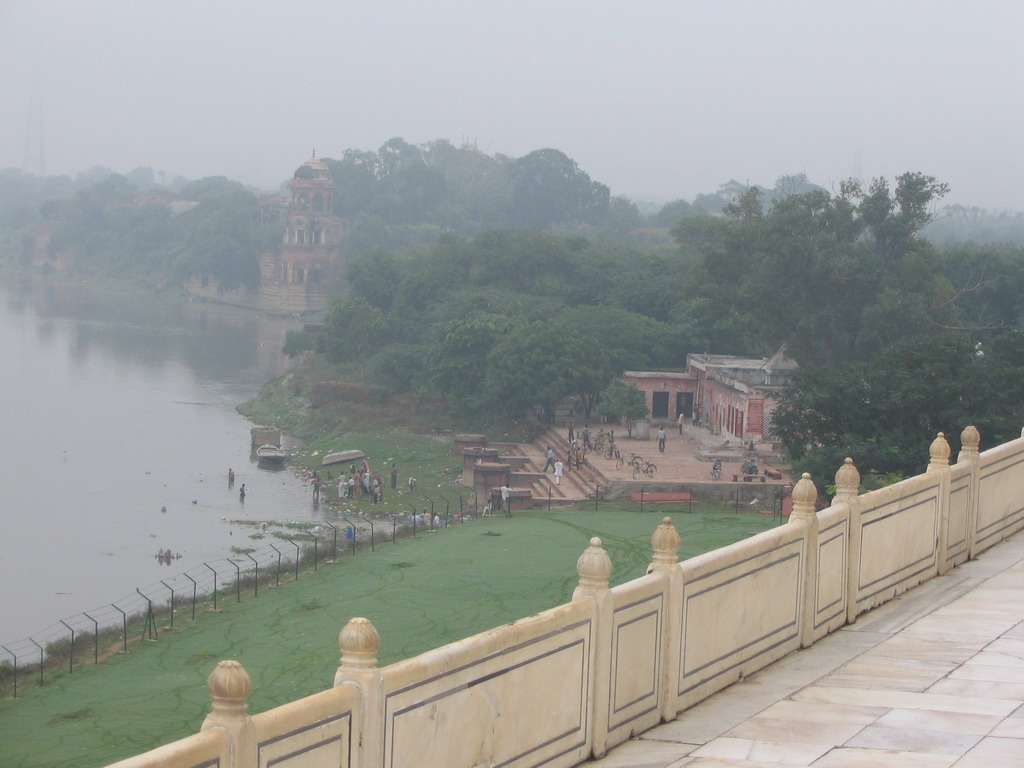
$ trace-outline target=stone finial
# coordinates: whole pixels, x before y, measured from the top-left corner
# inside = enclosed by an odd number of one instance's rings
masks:
[[[839,500],[847,500],[851,498],[855,498],[858,494],[861,477],[859,472],[855,466],[852,458],[846,457],[843,464],[838,470],[835,475],[836,493],[835,498]]]
[[[800,479],[794,487],[792,492],[793,506],[790,519],[806,519],[814,516],[818,492],[808,473],[803,473]]]
[[[252,689],[252,681],[245,669],[237,660],[224,660],[219,662],[207,679],[207,687],[213,699],[211,715],[220,719],[244,717],[247,711],[247,701]]]
[[[951,453],[951,449],[947,440],[943,432],[938,432],[936,437],[932,442],[929,448],[930,458],[928,470],[934,470],[949,466],[949,457]]]
[[[653,563],[654,567],[663,566],[672,566],[678,562],[678,552],[681,545],[681,539],[670,518],[665,516],[662,522],[655,530],[651,539],[653,554]]]
[[[601,539],[594,536],[590,541],[590,546],[582,553],[577,562],[577,571],[579,575],[579,584],[580,588],[601,589],[607,589],[612,568],[612,564],[607,552],[603,549]]]
[[[339,646],[341,653],[340,663],[342,667],[357,668],[374,668],[377,663],[377,655],[380,645],[380,635],[369,619],[354,616],[339,633]]]
[[[961,450],[958,457],[958,461],[970,460],[978,462],[979,458],[980,442],[981,438],[979,430],[974,425],[968,425],[962,432],[960,437],[961,441]]]

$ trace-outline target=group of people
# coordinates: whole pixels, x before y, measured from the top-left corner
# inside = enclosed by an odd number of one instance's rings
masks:
[[[590,436],[588,427],[584,427],[579,436],[576,435],[570,421],[568,445],[564,462],[555,453],[551,446],[547,446],[545,454],[546,462],[543,470],[546,474],[549,467],[553,470],[555,485],[559,485],[563,474],[574,466],[578,471],[586,458],[586,454],[590,447]]]
[[[339,480],[338,487],[338,498],[359,499],[370,497],[372,503],[376,504],[383,501],[384,493],[384,482],[380,473],[372,471],[367,460],[364,459],[360,468],[353,464],[350,468],[347,476],[343,474]],[[392,464],[391,480],[393,489],[396,485],[397,475],[397,468]]]

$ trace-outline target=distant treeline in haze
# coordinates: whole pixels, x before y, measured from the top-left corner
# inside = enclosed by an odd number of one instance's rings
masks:
[[[570,398],[591,410],[623,370],[679,367],[689,351],[768,357],[783,346],[801,368],[783,393],[774,429],[801,467],[828,478],[849,454],[864,472],[910,474],[920,471],[922,447],[941,429],[955,440],[965,423],[977,424],[987,444],[1018,435],[1024,422],[1024,222],[1021,215],[942,206],[946,185],[922,172],[822,189],[800,174],[779,178],[770,189],[729,182],[714,192],[670,203],[647,214],[588,175],[562,152],[546,148],[515,159],[440,140],[418,147],[394,138],[375,152],[348,150],[339,159],[323,158],[336,184],[335,212],[346,221],[347,292],[332,305],[321,332],[290,335],[287,351],[319,354],[340,372],[389,393],[412,392],[445,396],[464,419],[483,425],[518,419],[535,407],[549,409]],[[9,260],[30,262],[41,247],[50,255],[66,254],[79,269],[167,280],[210,275],[228,286],[258,283],[257,254],[280,241],[281,225],[261,218],[261,194],[222,177],[167,182],[141,168],[124,177],[97,170],[76,180],[0,172],[0,245]]]

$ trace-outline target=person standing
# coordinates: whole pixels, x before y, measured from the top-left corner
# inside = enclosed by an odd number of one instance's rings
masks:
[[[239,495],[239,499],[241,503],[244,503],[246,495],[246,488],[244,483],[240,486]]]
[[[393,463],[391,467],[390,478],[390,485],[391,489],[397,489],[397,485],[398,473],[397,466]]]
[[[227,477],[228,479],[228,487],[231,488],[234,486],[235,480],[235,474],[232,468],[229,468]]]
[[[551,447],[547,445],[546,454],[546,463],[542,471],[546,473],[550,466],[553,471],[555,464],[555,458],[554,453]]]
[[[553,470],[554,474],[555,484],[559,486],[562,477],[564,466],[560,459],[555,462]]]
[[[667,436],[665,430],[664,425],[660,425],[657,433],[658,449],[661,454],[665,452]]]
[[[568,442],[571,443],[574,441],[575,434],[574,433],[574,425],[572,419],[568,423]]]

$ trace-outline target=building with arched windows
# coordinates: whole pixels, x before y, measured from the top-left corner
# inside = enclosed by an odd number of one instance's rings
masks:
[[[342,242],[344,231],[341,218],[334,214],[335,187],[328,167],[314,154],[294,172],[290,185],[291,199],[275,194],[264,197],[259,204],[259,224],[270,231],[281,229],[281,244],[259,255],[259,286],[226,288],[210,277],[192,277],[186,287],[194,296],[277,314],[302,314],[326,309],[332,293],[338,291],[342,273]]]
[[[315,153],[296,170],[290,183],[291,197],[284,220],[282,243],[277,251],[264,254],[260,260],[261,294],[265,309],[288,313],[301,313],[319,310],[327,306],[330,289],[340,276],[340,246],[343,233],[342,221],[333,212],[335,188],[327,166],[317,158]]]

